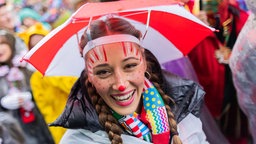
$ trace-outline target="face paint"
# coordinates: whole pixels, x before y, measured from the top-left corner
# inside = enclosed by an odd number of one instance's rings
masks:
[[[123,91],[127,88],[125,86],[121,85],[120,85],[118,89],[119,91]]]
[[[91,75],[92,75],[92,65],[97,62],[107,62],[107,58],[105,50],[103,45],[99,46],[98,46],[91,50],[92,52],[89,54],[87,62],[87,66],[88,74]]]
[[[87,68],[90,73],[88,76],[89,81],[93,84],[99,94],[110,108],[122,115],[126,115],[135,112],[138,108],[140,102],[144,84],[144,74],[146,70],[146,64],[143,57],[142,58],[142,53],[138,45],[130,42],[115,42],[117,43],[106,44],[102,46],[95,49],[90,50],[86,55],[86,61],[90,64],[87,64]]]

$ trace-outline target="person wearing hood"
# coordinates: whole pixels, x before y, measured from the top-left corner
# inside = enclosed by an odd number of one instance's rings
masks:
[[[72,86],[77,79],[77,77],[67,76],[43,76],[39,71],[35,71],[31,76],[30,81],[31,90],[33,94],[34,99],[37,105],[45,120],[47,124],[51,123],[60,115],[64,108],[70,91]],[[42,39],[47,35],[50,31],[49,31],[43,27],[42,23],[36,23],[36,24],[30,27],[26,30],[21,33],[19,33],[19,35],[24,41],[27,45],[29,50],[30,50]],[[64,133],[65,133],[66,129],[59,127],[49,127],[49,129],[54,139],[55,143],[59,143],[60,140]],[[58,101],[54,100],[58,97]]]
[[[48,23],[44,21],[43,21],[41,17],[42,17],[37,11],[31,8],[27,7],[23,8],[18,12],[18,14],[20,21],[21,25],[20,32],[22,32],[22,31],[27,29],[35,24],[39,22],[42,23],[46,30],[47,29],[49,32],[52,28],[51,25]]]
[[[41,143],[54,144],[52,137],[44,120],[33,99],[31,92],[30,84],[29,80],[32,72],[27,69],[27,62],[20,62],[20,60],[24,55],[27,51],[18,52],[15,46],[15,39],[14,35],[9,32],[5,30],[0,30],[0,111],[7,112],[11,114],[18,121],[24,132],[25,140],[25,144],[43,144]]]

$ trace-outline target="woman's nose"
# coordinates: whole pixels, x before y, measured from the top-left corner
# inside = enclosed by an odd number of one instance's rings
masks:
[[[123,91],[126,89],[126,77],[124,73],[118,72],[115,74],[115,81],[113,85],[113,88],[114,90]]]

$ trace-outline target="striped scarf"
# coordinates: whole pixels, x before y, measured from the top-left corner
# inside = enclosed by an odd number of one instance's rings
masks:
[[[148,79],[145,79],[144,86],[144,91],[142,95],[143,101],[143,105],[141,114],[139,115],[135,112],[132,114],[124,116],[120,115],[113,111],[113,115],[125,129],[128,133],[146,141],[151,142],[155,144],[169,144],[170,132],[169,124],[168,119],[167,113],[161,96],[157,90]]]

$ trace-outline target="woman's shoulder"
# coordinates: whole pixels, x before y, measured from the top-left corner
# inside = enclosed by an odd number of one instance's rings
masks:
[[[98,130],[102,129],[102,127],[99,123],[98,118],[98,116],[92,104],[88,95],[87,91],[82,88],[84,84],[84,81],[82,77],[79,77],[77,81],[74,84],[68,97],[68,99],[64,110],[60,116],[52,123],[51,122],[50,126],[60,126],[66,128],[73,128],[71,129],[84,128],[90,130],[94,132]],[[80,74],[83,75],[83,74],[84,73]]]
[[[68,129],[62,138],[60,142],[60,144],[80,143],[93,144],[110,144],[111,142],[109,141],[108,134],[104,131],[100,130],[95,132],[89,131],[91,130],[81,129]],[[143,140],[129,135],[123,134],[121,135],[124,144],[138,143],[141,144],[152,144]]]
[[[60,142],[60,144],[69,144],[76,143],[97,144],[110,144],[110,142],[106,133],[103,131],[92,132],[92,131],[84,129],[68,129],[63,136]]]
[[[205,93],[205,92],[201,86],[196,82],[192,80],[182,78],[169,72],[165,71],[163,71],[166,82],[166,87],[164,90],[168,95],[172,97],[172,98],[175,102],[175,106],[171,106],[175,115],[177,121],[179,122],[183,119],[190,113],[191,113],[197,117],[199,117],[200,111],[203,101]]]
[[[207,141],[205,133],[203,132],[202,123],[200,119],[196,117],[192,114],[190,113],[177,125],[178,127],[179,136],[183,143],[186,144],[209,144],[209,142]]]
[[[49,126],[61,126],[67,128],[84,128],[90,130],[94,132],[103,128],[101,126],[97,120],[98,118],[95,110],[92,105],[89,97],[87,92],[82,88],[84,83],[81,76],[75,83],[71,90],[65,109],[58,119]],[[163,90],[174,99],[176,105],[172,107],[174,113],[178,122],[179,122],[183,119],[190,113],[194,114],[195,116],[199,117],[200,108],[203,101],[203,97],[205,93],[202,89],[198,84],[191,80],[186,80],[167,72],[168,73],[163,73],[166,79],[166,83],[167,87]]]

